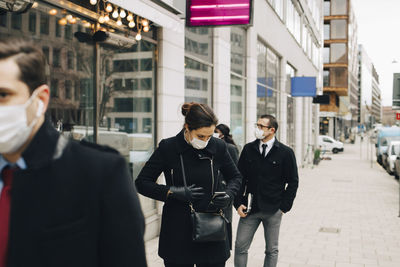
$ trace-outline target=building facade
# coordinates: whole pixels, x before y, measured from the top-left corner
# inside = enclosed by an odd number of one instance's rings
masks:
[[[362,45],[359,45],[359,54],[358,59],[359,63],[359,90],[360,94],[359,107],[360,113],[358,121],[360,124],[364,124],[367,129],[371,128],[373,124],[381,122],[381,91],[379,87],[379,77],[375,68],[365,49]]]
[[[335,138],[339,138],[342,134],[346,133],[349,129],[357,124],[358,111],[358,85],[357,76],[358,72],[357,55],[357,26],[354,14],[351,4],[351,0],[324,0],[324,39],[323,62],[323,93],[329,96],[329,104],[320,105],[320,133],[329,135]]]
[[[49,84],[51,88],[51,102],[47,113],[55,127],[66,136],[77,139],[85,139],[114,147],[128,160],[134,180],[161,139],[176,135],[182,128],[184,119],[180,112],[181,105],[187,101],[206,103],[213,108],[220,122],[230,126],[235,141],[241,149],[245,143],[254,140],[254,124],[260,114],[271,114],[277,117],[279,124],[277,138],[294,149],[299,167],[312,162],[312,149],[318,134],[318,121],[319,105],[312,103],[312,97],[292,97],[290,79],[296,76],[312,76],[317,78],[317,90],[322,93],[323,0],[253,0],[252,25],[217,27],[185,27],[185,1],[118,0],[96,1],[96,5],[91,5],[88,0],[61,1],[57,0],[37,1],[30,10],[22,14],[7,12],[0,15],[0,38],[17,37],[33,39],[43,50],[49,63]],[[156,236],[159,230],[162,203],[140,196],[146,219],[146,240]],[[102,39],[93,34],[98,31],[105,31],[107,37]],[[158,182],[163,183],[162,174]]]

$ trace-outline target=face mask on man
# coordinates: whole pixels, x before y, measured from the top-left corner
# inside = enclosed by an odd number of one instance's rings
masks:
[[[254,134],[257,139],[264,139],[265,137],[264,132],[263,130],[258,128],[257,126],[254,131]]]
[[[0,153],[3,154],[12,153],[18,150],[27,140],[38,120],[42,114],[44,106],[44,103],[40,100],[38,103],[38,107],[35,116],[30,124],[28,125],[26,109],[32,102],[36,94],[32,94],[32,95],[26,103],[20,105],[4,106],[0,106]]]
[[[219,133],[215,133],[214,132],[213,137],[217,138],[221,138],[220,137]]]

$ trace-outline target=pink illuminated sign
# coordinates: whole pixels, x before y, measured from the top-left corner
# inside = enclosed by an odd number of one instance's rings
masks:
[[[188,26],[212,26],[235,25],[245,25],[250,24],[251,18],[251,12],[252,0],[188,0],[187,3],[187,11],[186,22]]]

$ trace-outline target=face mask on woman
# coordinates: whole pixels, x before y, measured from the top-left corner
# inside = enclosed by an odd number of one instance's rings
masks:
[[[220,137],[219,133],[215,133],[214,132],[213,137],[217,138],[221,138]]]
[[[18,150],[27,140],[38,120],[42,114],[44,106],[43,102],[40,100],[38,103],[38,107],[35,116],[32,121],[28,126],[28,123],[26,109],[32,102],[36,94],[32,94],[32,95],[26,103],[20,105],[4,106],[0,106],[0,153],[4,154],[8,153],[12,153]]]
[[[193,136],[193,140],[189,142],[191,143],[190,144],[196,149],[203,149],[207,146],[210,139],[206,140],[208,141],[203,141],[194,137]]]

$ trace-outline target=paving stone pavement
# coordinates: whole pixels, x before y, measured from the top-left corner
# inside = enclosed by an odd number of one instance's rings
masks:
[[[361,145],[359,139],[356,144],[345,144],[344,152],[337,154],[324,154],[332,160],[322,160],[318,166],[314,168],[309,167],[299,168],[300,184],[296,199],[292,210],[283,216],[280,234],[280,238],[278,267],[400,267],[400,230],[399,205],[399,184],[392,176],[388,175],[374,159],[371,165],[371,156],[374,152],[374,147],[365,141]],[[264,255],[264,242],[262,225],[260,225],[249,251],[248,267],[262,267]],[[146,243],[149,267],[163,267],[162,261],[157,255],[158,239],[154,239]],[[233,255],[226,263],[227,267],[233,266]],[[238,216],[234,216],[234,233],[238,222]],[[320,232],[321,229],[328,232]]]

